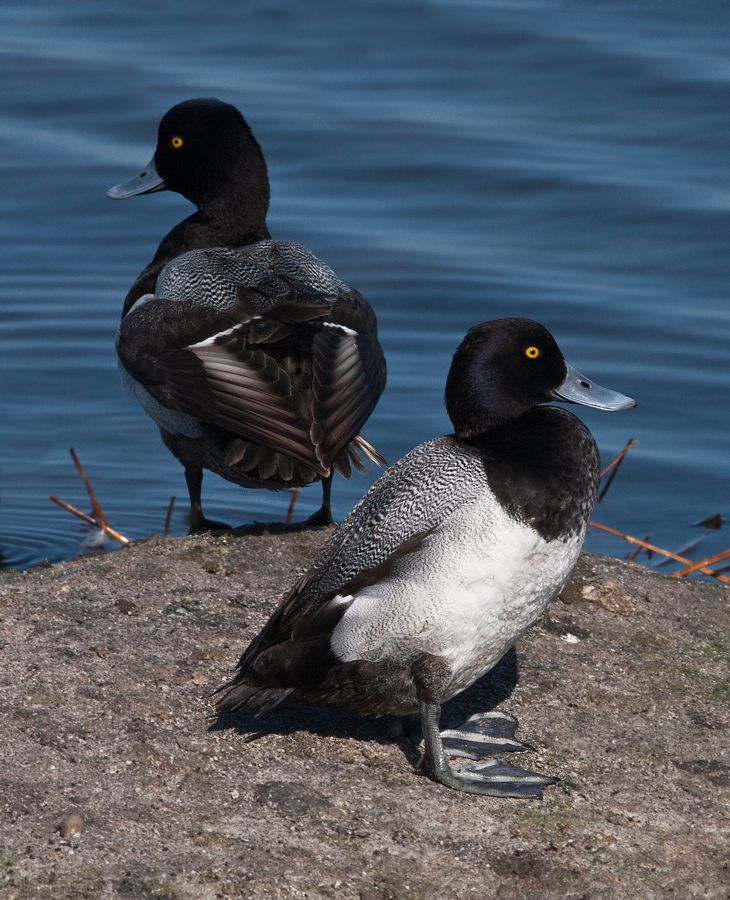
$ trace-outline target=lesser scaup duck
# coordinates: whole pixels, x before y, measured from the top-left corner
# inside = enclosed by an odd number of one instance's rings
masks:
[[[224,525],[204,518],[201,502],[202,471],[206,468],[244,487],[278,489],[323,481],[323,503],[309,524],[331,524],[330,491],[334,469],[349,477],[352,464],[361,467],[361,455],[382,464],[384,460],[359,433],[384,389],[386,370],[373,311],[364,298],[337,278],[332,269],[299,244],[272,240],[265,224],[270,190],[264,156],[246,121],[236,107],[214,99],[195,99],[176,105],[161,119],[154,158],[140,175],[109,190],[110,198],[121,199],[166,189],[180,193],[197,206],[198,211],[175,226],[160,244],[153,259],[138,276],[125,300],[117,346],[123,382],[159,426],[164,442],[183,465],[191,503],[190,532]]]
[[[551,334],[542,326],[524,317],[485,322],[471,329],[454,355],[444,395],[455,433],[423,442],[385,472],[328,540],[307,573],[297,583],[241,657],[235,678],[226,687],[218,709],[227,712],[243,705],[265,712],[288,696],[305,703],[341,707],[368,714],[420,714],[427,772],[436,780],[453,788],[477,794],[541,797],[543,785],[554,781],[494,759],[454,770],[446,754],[479,758],[497,749],[526,749],[514,739],[515,719],[498,713],[472,717],[461,731],[439,734],[440,704],[458,694],[491,669],[561,590],[578,558],[599,479],[599,453],[590,432],[579,419],[563,408],[540,405],[554,399],[610,410],[631,408],[635,401],[591,382],[568,365]]]

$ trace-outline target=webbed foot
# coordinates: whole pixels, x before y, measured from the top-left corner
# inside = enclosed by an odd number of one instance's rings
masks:
[[[514,738],[518,721],[511,716],[494,711],[473,716],[459,729],[439,732],[440,705],[420,702],[420,713],[424,751],[422,765],[431,778],[451,788],[469,793],[502,797],[542,799],[544,786],[558,782],[556,778],[535,773],[496,759],[482,759],[492,752],[517,751],[531,749]],[[482,761],[452,769],[448,756],[474,757]]]
[[[488,759],[453,769],[447,762],[445,767],[429,773],[438,782],[460,791],[488,796],[511,798],[543,799],[543,787],[559,782],[557,778],[543,775],[510,764],[499,759]]]
[[[227,531],[232,527],[225,523],[201,517],[194,519],[191,515],[188,535],[198,534],[206,532]]]
[[[443,748],[447,756],[480,759],[498,752],[518,752],[533,749],[530,745],[522,743],[515,738],[518,721],[514,716],[498,711],[490,711],[473,715],[457,729],[447,729],[440,732]]]
[[[514,737],[519,722],[515,717],[509,714],[493,710],[474,714],[457,728],[440,730],[439,734],[443,750],[446,756],[474,759],[482,759],[498,752],[518,752],[535,749],[528,744],[522,743]],[[417,717],[408,717],[403,723],[406,730],[406,735],[420,752],[424,752],[423,734],[420,721]]]
[[[335,524],[329,506],[325,507],[324,504],[318,511],[301,523],[303,527],[309,527],[330,526]]]

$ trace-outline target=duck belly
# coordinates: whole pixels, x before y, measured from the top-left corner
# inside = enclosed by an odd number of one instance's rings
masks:
[[[194,415],[165,407],[139,382],[132,375],[125,366],[123,362],[119,357],[118,367],[122,383],[124,387],[162,430],[174,436],[197,439],[203,436],[203,426],[199,419]]]
[[[399,559],[387,577],[354,593],[349,606],[333,632],[331,646],[340,661],[363,659],[409,664],[425,653],[446,659],[452,671],[452,679],[443,701],[461,692],[492,667],[539,616],[566,581],[580,553],[584,532],[547,542],[533,528],[510,517],[497,503],[473,502],[452,515],[413,552]]]

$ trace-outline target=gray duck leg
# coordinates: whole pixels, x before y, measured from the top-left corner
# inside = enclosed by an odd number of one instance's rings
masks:
[[[206,531],[229,530],[230,526],[221,522],[206,519],[202,512],[201,495],[203,472],[202,466],[186,466],[184,472],[190,500],[189,527],[189,535]]]
[[[308,526],[329,526],[335,524],[331,511],[331,505],[330,501],[333,476],[331,473],[330,475],[322,479],[322,503],[320,509],[304,521],[303,525]]]
[[[429,775],[435,780],[454,789],[470,793],[492,796],[542,799],[544,786],[557,782],[557,779],[541,775],[509,764],[497,759],[489,759],[476,764],[469,764],[457,769],[452,769],[438,728],[441,710],[439,704],[420,702],[419,706],[424,745],[424,765]],[[526,745],[511,746],[519,742],[507,735],[501,739],[511,745],[499,747],[496,743],[485,742],[479,737],[475,743],[484,754],[484,747],[490,745],[492,749],[526,749]],[[459,734],[459,741],[465,732],[461,729],[450,734]],[[466,724],[477,718],[484,719],[483,715],[479,717],[472,717]],[[452,748],[455,754],[460,751]],[[506,730],[504,723],[500,727]]]

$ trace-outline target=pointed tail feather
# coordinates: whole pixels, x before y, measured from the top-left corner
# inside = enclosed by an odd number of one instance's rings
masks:
[[[362,435],[358,434],[352,442],[352,446],[356,448],[370,461],[378,465],[384,466],[387,465],[387,461]]]
[[[293,692],[293,688],[269,688],[242,682],[233,681],[223,686],[219,691],[226,691],[217,702],[218,712],[233,712],[244,706],[253,711],[257,717],[264,715],[280,703]]]

